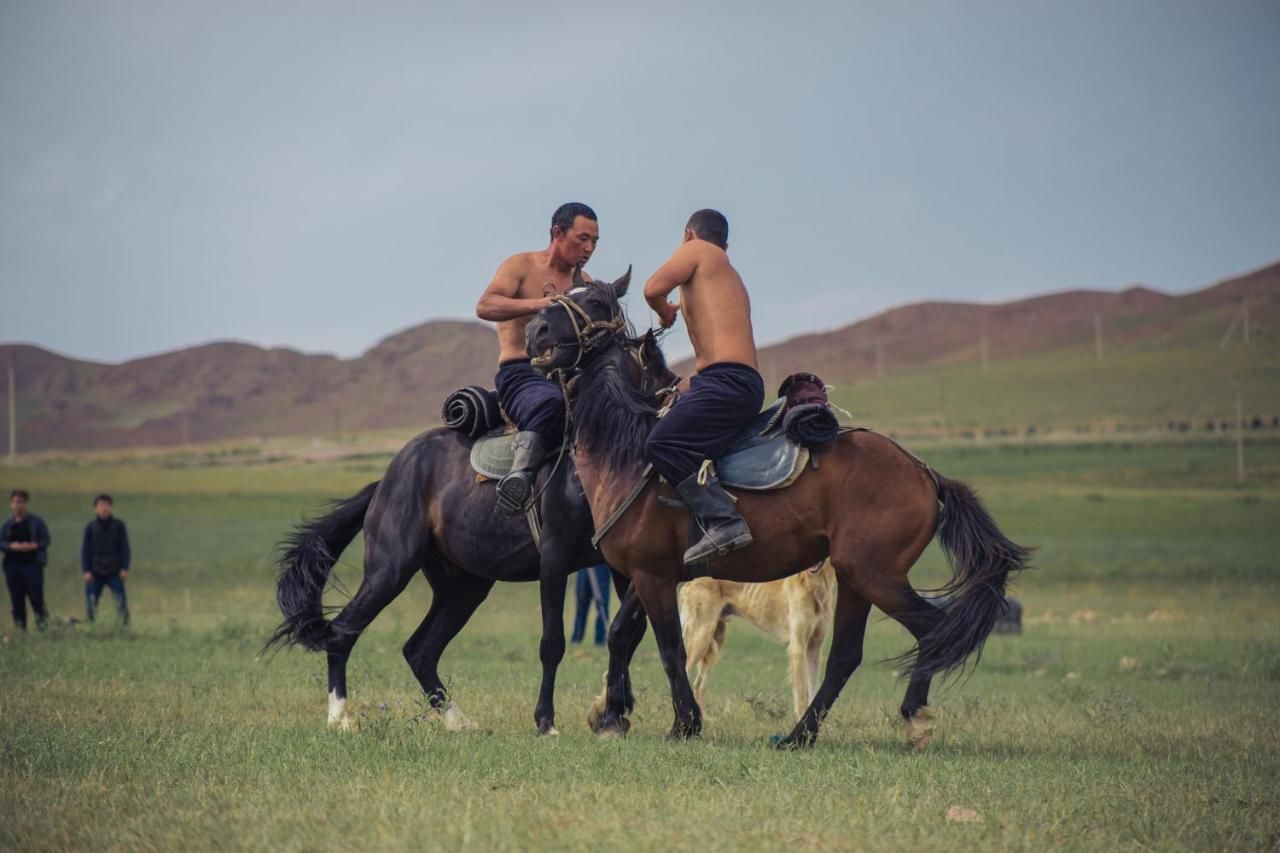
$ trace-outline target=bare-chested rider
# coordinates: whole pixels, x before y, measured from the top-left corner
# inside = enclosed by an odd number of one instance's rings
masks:
[[[682,312],[695,353],[697,371],[688,390],[665,417],[657,422],[646,444],[646,454],[656,470],[672,483],[696,516],[705,535],[685,552],[684,563],[691,565],[717,554],[748,546],[752,541],[750,530],[710,467],[703,471],[704,462],[717,460],[761,409],[765,392],[757,361],[750,314],[750,300],[741,278],[727,257],[728,222],[720,212],[706,209],[695,212],[686,225],[682,246],[646,283],[643,294],[664,328],[669,328]],[[668,302],[668,294],[680,287],[679,306]]]
[[[572,289],[574,269],[581,270],[594,251],[599,239],[596,213],[584,203],[570,203],[560,206],[552,216],[549,246],[543,250],[515,254],[502,263],[476,306],[479,319],[496,322],[500,348],[496,387],[502,408],[519,429],[513,443],[513,470],[499,482],[497,512],[508,516],[528,507],[538,470],[550,448],[557,447],[563,437],[564,402],[559,386],[533,370],[526,352],[525,329],[532,317],[550,304],[552,297]]]

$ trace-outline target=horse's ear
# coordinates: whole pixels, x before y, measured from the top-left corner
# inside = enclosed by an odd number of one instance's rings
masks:
[[[586,286],[583,278],[581,265],[578,265],[574,267],[572,275],[572,286],[575,288],[580,288]]]
[[[630,285],[632,268],[629,266],[626,272],[618,279],[610,285],[614,298],[620,300],[626,293]]]
[[[653,329],[649,329],[642,338],[641,347],[640,351],[643,357],[647,360],[655,353],[659,351],[656,335]]]

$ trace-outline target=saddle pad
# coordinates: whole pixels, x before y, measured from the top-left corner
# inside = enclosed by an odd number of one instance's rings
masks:
[[[802,473],[810,458],[810,450],[790,441],[782,432],[770,435],[754,435],[737,441],[727,455],[716,462],[716,471],[722,483],[727,486],[760,491],[778,489],[791,485]]]
[[[769,422],[770,411],[765,411],[737,440],[729,454],[717,462],[716,468],[721,481],[728,486],[752,490],[769,490],[782,488],[793,483],[803,471],[811,458],[808,450],[788,440],[783,432],[762,437],[754,432]],[[513,459],[512,444],[515,434],[494,431],[476,440],[469,456],[474,471],[487,478],[500,479],[510,472]]]
[[[500,479],[510,472],[513,460],[512,445],[515,433],[506,432],[502,429],[496,429],[476,439],[470,454],[470,461],[474,470],[485,477],[493,479]]]

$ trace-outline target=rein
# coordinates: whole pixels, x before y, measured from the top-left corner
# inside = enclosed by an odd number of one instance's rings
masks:
[[[576,338],[577,356],[572,364],[556,368],[551,372],[559,375],[563,386],[565,372],[576,370],[581,364],[585,356],[603,343],[606,339],[623,331],[626,327],[626,319],[620,312],[606,321],[594,321],[587,312],[567,295],[561,294],[552,298],[551,305],[562,307],[566,312]],[[557,348],[564,345],[556,344]]]

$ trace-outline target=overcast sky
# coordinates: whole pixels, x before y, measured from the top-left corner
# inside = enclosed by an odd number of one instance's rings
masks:
[[[0,340],[33,342],[75,356],[111,361],[227,337],[354,356],[395,330],[433,318],[473,317],[475,299],[506,254],[545,247],[549,214],[561,201],[584,200],[599,212],[602,240],[590,271],[611,279],[631,263],[642,280],[674,249],[691,210],[718,206],[731,220],[730,253],[751,290],[759,341],[838,326],[896,304],[925,299],[997,301],[1048,290],[1143,283],[1178,292],[1280,259],[1280,2],[1104,2],[558,3],[81,2],[2,0],[0,7]],[[648,310],[633,296],[633,317],[644,325]],[[673,355],[688,351],[681,335],[671,337]]]

